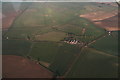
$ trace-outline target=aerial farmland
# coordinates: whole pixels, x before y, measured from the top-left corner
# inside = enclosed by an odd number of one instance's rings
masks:
[[[90,2],[2,2],[2,13],[4,16],[2,19],[2,39],[3,73],[3,78],[118,78],[118,59],[120,55],[118,53],[118,33],[120,29],[118,25],[118,7],[116,3],[108,2],[104,3]],[[19,8],[17,8],[18,6],[19,4]]]

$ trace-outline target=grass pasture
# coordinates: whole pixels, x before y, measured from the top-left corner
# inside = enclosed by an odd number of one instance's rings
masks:
[[[87,42],[88,42],[95,39],[96,38],[105,33],[104,29],[102,29],[95,25],[91,22],[85,19],[80,17],[77,17],[75,18],[71,21],[70,22],[65,24],[66,25],[57,26],[56,29],[60,31],[62,31],[68,33],[75,33],[73,34],[77,35],[77,37],[80,41]],[[83,34],[83,29],[85,29],[84,33]]]
[[[59,46],[57,43],[53,42],[50,42],[44,41],[42,42],[37,42],[33,43],[33,47],[29,55],[29,56],[34,57],[32,58],[40,61],[43,61],[49,63],[53,62],[55,57],[58,53]]]
[[[53,63],[51,64],[50,69],[54,71],[56,74],[60,75],[64,75],[64,74],[68,69],[70,66],[72,62],[76,57],[80,50],[78,46],[74,45],[64,44],[62,45],[61,45],[57,54],[55,58]]]
[[[117,77],[118,65],[118,58],[116,56],[108,55],[106,55],[108,54],[100,51],[99,51],[89,48],[84,48],[82,51],[82,52],[78,60],[72,68],[68,75],[65,77],[70,78],[100,78],[98,77],[106,78],[111,77],[111,78],[115,77],[113,78]]]
[[[3,52],[3,55],[12,55],[23,56],[27,58],[32,59],[36,63],[38,64],[37,60],[38,61],[39,61],[41,65],[45,66],[49,70],[53,71],[54,74],[58,76],[63,77],[66,72],[70,69],[71,69],[65,77],[68,78],[106,78],[106,77],[110,78],[117,77],[117,70],[118,65],[117,61],[118,57],[117,56],[118,40],[118,36],[116,32],[112,32],[112,34],[105,37],[99,40],[95,39],[97,38],[105,33],[104,29],[100,28],[92,22],[84,18],[80,17],[81,14],[84,14],[92,12],[101,11],[105,12],[106,11],[111,12],[116,9],[115,8],[114,6],[113,9],[110,5],[106,6],[106,4],[94,3],[78,3],[73,2],[67,3],[52,3],[54,2],[48,3],[45,2],[41,3],[34,3],[30,4],[29,8],[25,10],[23,14],[18,17],[14,22],[11,27],[7,32],[4,31],[2,32],[7,34],[3,35],[3,44],[2,48]],[[93,43],[86,47],[82,47],[82,51],[80,46],[82,46],[86,43],[89,43],[92,39],[97,41]],[[74,39],[74,42],[67,41],[67,43],[62,41],[65,38],[76,39],[76,43]],[[70,68],[73,61],[77,59],[78,55],[80,53],[80,57],[72,67],[72,69]],[[25,6],[24,4],[21,8]],[[11,7],[10,10],[12,9]]]
[[[35,36],[35,40],[42,41],[58,41],[62,40],[66,37],[66,33],[62,32],[58,32],[52,31],[54,32],[49,32],[44,34],[38,35]]]
[[[43,26],[39,27],[33,27],[35,28],[31,27],[14,27],[8,32],[7,33],[4,37],[8,37],[14,39],[27,39],[25,38],[29,35],[33,40],[35,36],[35,35],[39,35],[45,33],[49,33],[47,32],[53,31],[52,28],[48,27],[44,27]]]
[[[75,45],[72,45],[64,43],[48,42],[40,42],[38,43],[34,43],[34,47],[32,49],[31,53],[28,55],[30,56],[34,59],[38,60],[39,58],[39,61],[45,62],[50,64],[49,69],[50,69],[55,72],[57,72],[61,75],[65,74],[64,73],[68,68],[72,61],[76,57],[79,52],[79,47]]]
[[[53,27],[60,31],[64,32],[65,33],[69,33],[67,32],[73,33],[77,35],[83,35],[85,35],[81,37],[81,36],[77,38],[80,39],[82,41],[87,42],[91,40],[92,40],[98,36],[99,36],[104,33],[104,30],[100,28],[99,28],[91,22],[83,18],[79,17],[79,16],[83,11],[81,10],[87,11],[86,4],[92,5],[92,3],[85,3],[81,4],[75,3],[65,3],[61,4],[57,3],[33,3],[35,4],[31,4],[27,10],[16,20],[10,31],[9,30],[5,36],[7,36],[11,38],[20,38],[25,39],[27,35],[28,35],[34,39],[37,36],[38,41],[42,39],[38,38],[39,37],[40,37],[44,38],[41,40],[48,40],[49,40],[48,37],[49,39],[48,35],[52,36],[51,32],[49,35],[48,33],[52,31],[54,31]],[[51,42],[52,41],[58,41],[63,37],[64,37],[62,33],[61,33],[60,37],[55,37],[59,39],[52,39],[54,38],[50,39]],[[84,27],[85,29],[85,30],[84,34],[82,32]],[[71,6],[67,5],[69,4],[73,5]],[[38,36],[39,35],[41,35],[42,33],[43,36]],[[44,36],[47,36],[46,38],[43,37]],[[90,37],[85,37],[88,36]],[[88,38],[91,37],[93,38]],[[14,34],[15,33],[17,34]]]
[[[3,47],[2,45],[2,51],[3,55],[12,55],[25,56],[29,53],[30,45],[31,47],[31,42],[23,40],[3,40],[2,43]]]
[[[105,52],[112,55],[116,55],[117,57],[118,53],[118,37],[117,32],[113,32],[111,35],[107,35],[107,36],[101,39],[96,41],[95,43],[90,45],[90,47],[94,48],[101,51]]]

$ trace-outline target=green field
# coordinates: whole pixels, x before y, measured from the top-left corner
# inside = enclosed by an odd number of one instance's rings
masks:
[[[58,53],[59,45],[61,43],[51,42],[36,42],[32,44],[34,45],[33,46],[31,51],[29,55],[30,56],[37,60],[38,60],[38,57],[40,61],[48,62],[49,63],[53,62],[55,57]]]
[[[30,48],[31,44],[31,42],[23,40],[3,40],[2,43],[2,51],[3,55],[12,55],[25,56],[29,53]]]
[[[77,38],[82,41],[84,42],[88,42],[92,40],[105,33],[106,32],[102,29],[98,27],[92,23],[85,19],[83,18],[77,17],[75,18],[69,23],[65,25],[57,27],[58,30],[61,31],[68,33],[73,33],[78,36],[77,37]],[[82,32],[83,28],[85,28],[85,32],[83,34]]]
[[[44,34],[38,35],[35,36],[35,40],[44,41],[58,41],[62,40],[66,37],[66,33],[62,32],[58,32],[52,31],[54,32],[49,32]]]
[[[80,39],[82,41],[87,42],[94,39],[98,36],[99,36],[105,32],[103,29],[96,27],[96,25],[95,25],[89,21],[83,18],[80,18],[79,16],[84,8],[85,6],[85,2],[84,5],[80,5],[77,3],[69,3],[74,6],[69,6],[67,5],[68,3],[58,4],[60,3],[34,3],[17,19],[12,27],[12,29],[4,36],[7,36],[11,38],[20,38],[25,39],[27,35],[29,35],[33,38],[37,35],[39,35],[47,33],[53,31],[58,31],[66,33],[70,32],[75,34],[76,35],[84,35],[83,37],[79,36],[78,39]],[[50,41],[56,41],[56,40],[57,37],[54,35],[55,36],[49,35],[51,36],[42,35],[42,37],[45,37],[45,40],[49,38],[51,38]],[[84,34],[82,34],[82,31],[84,27],[86,30]],[[88,39],[87,37],[93,37]],[[87,9],[86,9],[83,11],[87,11]],[[39,38],[36,39],[40,40]],[[90,4],[91,6],[91,3]],[[17,34],[14,34],[15,33]]]
[[[114,32],[110,35],[107,35],[107,36],[101,39],[96,41],[94,44],[90,45],[90,47],[94,48],[101,51],[105,52],[112,55],[116,55],[117,57],[118,53],[118,32]],[[114,47],[113,48],[113,46],[114,46]]]
[[[43,3],[45,2],[42,3],[23,3],[19,10],[21,10],[26,9],[24,8],[28,7],[20,16],[16,16],[18,17],[7,31],[3,31],[3,43],[2,45],[3,55],[12,55],[23,56],[34,61],[39,62],[40,66],[42,64],[47,69],[52,71],[55,75],[59,76],[63,76],[67,78],[113,78],[117,77],[118,63],[117,64],[118,56],[117,58],[118,53],[117,48],[118,50],[118,32],[112,32],[112,34],[102,38],[98,40],[95,39],[108,32],[103,29],[99,27],[92,22],[84,18],[81,18],[80,15],[96,11],[111,12],[117,9],[114,7],[109,5],[96,3],[80,3],[76,2],[68,3],[57,3],[53,2],[49,3]],[[81,43],[76,44],[72,44],[66,41],[64,41],[64,39],[69,37],[73,37],[71,38],[77,40]],[[9,3],[3,3],[3,8],[7,10],[3,13],[8,13],[12,11],[13,8],[6,8],[11,6],[11,4]],[[83,44],[86,44],[92,41],[93,40],[97,41],[96,42],[91,44],[87,47]],[[67,77],[65,74],[70,68],[70,72],[68,72]],[[77,61],[72,65],[73,61],[75,60]],[[76,60],[77,58],[79,56],[78,60]],[[17,3],[13,3],[16,4],[17,6]],[[27,4],[26,6],[24,5]]]
[[[37,60],[39,59],[39,61],[45,62],[50,64],[49,70],[50,69],[55,72],[58,71],[60,75],[64,75],[63,74],[67,69],[71,63],[75,58],[79,52],[79,47],[75,45],[66,44],[64,43],[48,42],[38,42],[34,43],[34,44],[30,54],[28,54],[28,55]]]
[[[99,78],[97,77],[101,78],[99,77],[106,78],[111,77],[111,78],[115,77],[113,78],[117,77],[118,65],[118,58],[114,56],[110,55],[107,55],[106,53],[99,51],[96,50],[91,48],[84,48],[82,51],[80,56],[78,60],[72,68],[70,72],[66,77],[69,78]]]
[[[77,54],[79,54],[80,50],[79,47],[75,45],[64,44],[62,45],[61,45],[57,54],[55,58],[53,63],[51,64],[50,69],[54,71],[55,72],[56,72],[60,75],[64,75],[64,74],[68,69],[75,58],[76,58]]]

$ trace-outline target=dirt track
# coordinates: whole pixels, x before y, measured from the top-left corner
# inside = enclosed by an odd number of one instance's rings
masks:
[[[8,55],[4,55],[2,56],[2,60],[3,64],[2,62],[3,71],[2,74],[3,72],[3,77],[6,78],[52,78],[53,77],[53,73],[51,72],[45,68],[41,66],[35,62],[28,59],[26,59],[20,56]]]

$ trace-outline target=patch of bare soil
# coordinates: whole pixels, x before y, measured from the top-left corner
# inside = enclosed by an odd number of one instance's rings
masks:
[[[5,30],[3,29],[8,29],[12,24],[17,15],[21,12],[19,10],[18,14],[17,12],[10,12],[5,14],[5,17],[2,18],[2,29]]]
[[[104,28],[109,31],[113,31],[120,30],[120,27],[118,25],[118,15],[113,16],[111,17],[100,21],[96,21],[95,24],[97,24],[101,27]]]
[[[99,12],[92,12],[87,14],[81,15],[80,16],[80,17],[86,18],[92,21],[94,21],[103,20],[111,17],[116,15],[117,13],[117,11],[114,11],[110,13],[108,13],[101,11],[97,11]]]
[[[10,55],[4,55],[2,56],[2,60],[3,64],[2,62],[3,73],[3,77],[6,78],[52,78],[53,77],[53,73],[48,70],[42,66],[41,66],[35,62],[28,59],[23,58],[25,57]]]
[[[117,11],[114,11],[110,13],[102,12],[103,11],[100,11],[96,12],[92,12],[87,14],[81,15],[79,16],[85,18],[91,21],[95,24],[102,28],[103,28],[109,31],[113,31],[120,30],[120,27],[118,27],[118,17],[117,13],[118,15]]]

